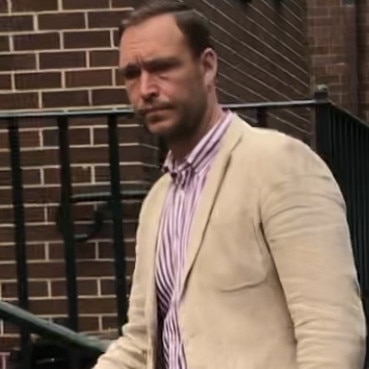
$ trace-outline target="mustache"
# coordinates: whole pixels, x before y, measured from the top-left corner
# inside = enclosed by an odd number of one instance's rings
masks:
[[[159,110],[163,110],[172,109],[174,108],[173,104],[167,103],[158,103],[148,106],[139,108],[136,110],[136,114],[140,117],[142,118],[146,116],[149,113]]]

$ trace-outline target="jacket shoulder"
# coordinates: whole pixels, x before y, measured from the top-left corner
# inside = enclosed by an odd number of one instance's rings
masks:
[[[309,146],[300,140],[289,135],[270,128],[261,128],[253,127],[247,123],[239,120],[244,123],[240,129],[242,129],[242,139],[236,154],[241,162],[249,164],[242,166],[247,170],[253,168],[257,168],[256,175],[266,181],[279,182],[293,177],[302,176],[317,175],[332,176],[331,171],[321,157]]]

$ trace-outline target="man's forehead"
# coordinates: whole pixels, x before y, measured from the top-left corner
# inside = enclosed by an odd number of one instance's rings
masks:
[[[140,61],[173,56],[181,47],[185,46],[185,39],[182,33],[176,24],[174,17],[170,15],[164,15],[152,18],[137,25],[128,27],[121,38],[120,47],[120,56],[119,61],[120,65]]]
[[[157,44],[168,45],[178,43],[185,38],[177,25],[175,19],[172,15],[160,15],[144,21],[136,25],[130,26],[126,29],[122,36],[121,43],[121,47],[125,48],[136,44],[153,43],[156,41]]]

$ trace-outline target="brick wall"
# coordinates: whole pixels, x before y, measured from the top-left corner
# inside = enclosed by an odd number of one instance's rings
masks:
[[[369,121],[369,89],[368,76],[369,34],[368,30],[369,22],[369,6],[367,1],[333,0],[312,0],[307,2],[308,10],[308,38],[311,57],[312,89],[321,84],[328,85],[331,99],[336,103],[358,115],[364,120]]]
[[[0,110],[42,110],[119,107],[127,103],[124,87],[115,72],[117,53],[115,46],[115,28],[119,21],[137,1],[119,0],[0,0]],[[211,19],[215,45],[220,57],[219,91],[222,102],[242,102],[307,98],[311,92],[307,63],[303,1],[274,2],[269,0],[262,0],[249,3],[237,0],[197,1],[191,2]],[[54,119],[29,119],[21,121],[22,164],[25,182],[25,213],[27,224],[27,252],[30,277],[31,311],[49,319],[58,321],[65,316],[64,269],[61,238],[55,227],[55,213],[59,202],[60,184],[58,169],[57,133]],[[112,290],[112,261],[109,228],[98,239],[76,246],[79,282],[80,325],[82,330],[103,330],[114,326],[115,302]],[[71,120],[71,154],[74,191],[79,193],[108,191],[108,174],[106,120],[99,118],[79,119]],[[16,298],[14,253],[7,134],[0,126],[0,292],[3,299],[12,301]],[[123,185],[149,185],[157,172],[154,163],[156,152],[153,140],[132,120],[122,118],[120,126],[121,162]],[[272,122],[275,127],[301,138],[309,138],[311,130],[307,116],[282,111]],[[134,260],[133,245],[139,202],[128,202],[124,204],[128,274],[132,271]],[[6,353],[18,343],[15,329],[6,323],[0,325],[1,343],[0,351]],[[86,204],[75,207],[75,218],[82,221],[90,218],[95,204]]]
[[[344,17],[344,7],[341,3],[341,0],[313,0],[307,2],[308,10],[308,37],[311,54],[312,89],[321,84],[325,84],[329,85],[330,97],[337,103],[345,107],[349,107],[351,103],[348,86],[349,84],[349,70],[347,60],[345,39],[343,31]]]
[[[368,1],[357,1],[357,8],[358,30],[358,51],[359,69],[358,73],[359,77],[359,108],[360,114],[362,118],[369,122],[369,5]]]

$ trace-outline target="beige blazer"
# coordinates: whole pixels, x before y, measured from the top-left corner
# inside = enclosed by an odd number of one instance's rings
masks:
[[[221,143],[221,148],[211,168],[193,220],[184,272],[179,311],[179,321],[188,369],[362,369],[364,356],[365,328],[364,317],[345,215],[345,205],[338,187],[326,165],[304,144],[283,134],[270,130],[254,128],[235,116]],[[169,175],[164,175],[154,186],[142,206],[137,237],[137,256],[129,307],[129,321],[123,328],[123,334],[98,361],[94,369],[154,369],[157,343],[156,300],[154,274],[157,232],[164,200],[170,181]]]

